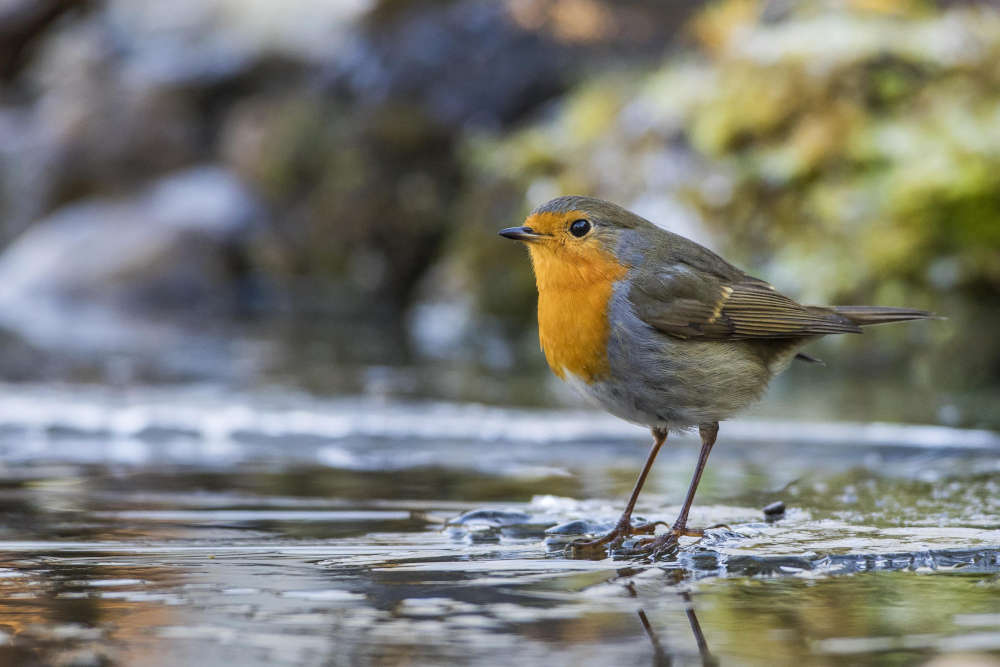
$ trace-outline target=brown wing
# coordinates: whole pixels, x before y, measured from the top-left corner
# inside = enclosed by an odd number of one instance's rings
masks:
[[[667,334],[678,337],[726,340],[791,338],[836,333],[859,333],[860,327],[846,317],[824,308],[803,306],[777,292],[769,283],[745,275],[732,281],[679,263],[634,277],[629,296],[639,317],[649,325]]]

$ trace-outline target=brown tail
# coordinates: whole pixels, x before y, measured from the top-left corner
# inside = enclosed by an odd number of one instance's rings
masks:
[[[830,309],[838,314],[843,315],[856,324],[861,326],[934,318],[934,314],[927,311],[905,308],[870,306],[835,306]]]

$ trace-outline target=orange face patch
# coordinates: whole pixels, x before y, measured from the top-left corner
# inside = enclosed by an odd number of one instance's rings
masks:
[[[577,219],[587,218],[581,211],[570,211],[565,213],[539,213],[528,217],[524,224],[547,237],[527,243],[531,256],[539,292],[538,317],[540,342],[550,368],[559,377],[565,379],[567,371],[588,383],[599,379],[609,371],[606,349],[609,332],[607,311],[614,283],[625,276],[627,269],[594,237],[574,238],[568,232],[568,226]]]
[[[575,210],[571,210],[563,213],[547,212],[542,212],[529,215],[525,221],[525,226],[531,227],[537,233],[550,235],[554,237],[558,235],[566,232],[570,223],[578,219],[586,218],[586,214],[581,211]]]

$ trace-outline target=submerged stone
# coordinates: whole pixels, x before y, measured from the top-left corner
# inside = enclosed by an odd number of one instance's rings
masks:
[[[518,524],[527,522],[531,519],[531,515],[517,510],[507,510],[477,509],[464,513],[455,519],[448,521],[449,525],[464,525],[478,522],[482,522],[498,526],[502,526]]]
[[[592,520],[584,519],[576,519],[551,527],[545,531],[545,535],[571,535],[575,536],[590,535],[610,529],[611,524],[604,522],[596,522]]]
[[[784,502],[779,500],[766,505],[762,510],[766,520],[769,522],[777,521],[784,516],[786,508]]]

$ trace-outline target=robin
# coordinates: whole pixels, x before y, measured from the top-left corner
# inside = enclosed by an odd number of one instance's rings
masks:
[[[521,226],[500,230],[499,235],[527,244],[534,270],[538,292],[538,323],[541,348],[552,371],[592,401],[620,418],[652,428],[653,444],[622,515],[612,531],[593,540],[579,540],[570,545],[573,553],[618,548],[633,531],[630,516],[652,465],[669,432],[698,427],[702,443],[699,458],[681,510],[669,533],[636,541],[628,553],[657,556],[675,550],[679,536],[701,536],[704,532],[687,528],[688,514],[700,479],[717,436],[719,423],[759,399],[770,381],[797,357],[817,361],[798,351],[807,343],[826,334],[860,333],[862,326],[928,318],[931,314],[921,310],[868,306],[804,306],[779,293],[771,284],[747,274],[699,244],[665,230],[613,203],[584,196],[563,196],[537,207]]]

